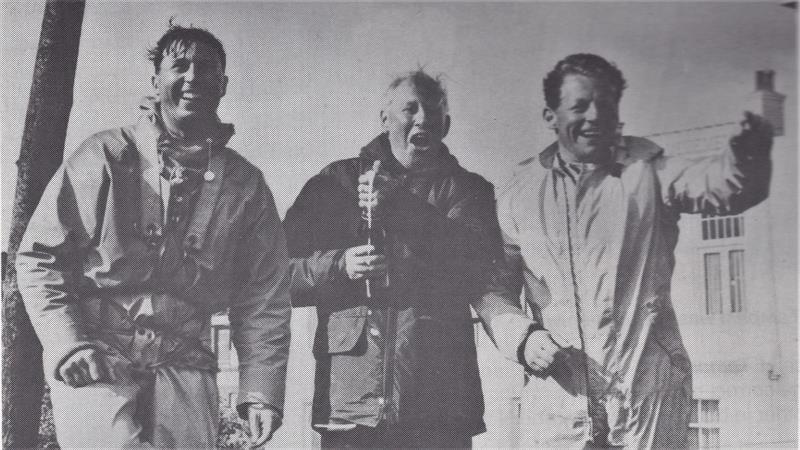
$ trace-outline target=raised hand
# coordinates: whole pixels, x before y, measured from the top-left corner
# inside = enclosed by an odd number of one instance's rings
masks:
[[[771,149],[773,136],[772,126],[765,118],[751,112],[745,110],[743,119],[740,123],[741,129],[739,133],[730,139],[730,145],[735,154],[741,158],[750,159],[758,156],[759,152],[767,152]]]

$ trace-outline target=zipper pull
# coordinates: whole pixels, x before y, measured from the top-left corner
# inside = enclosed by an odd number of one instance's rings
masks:
[[[208,158],[206,171],[204,173],[203,177],[206,182],[212,182],[215,178],[215,173],[210,170],[211,152],[213,141],[211,138],[206,138],[206,146]]]

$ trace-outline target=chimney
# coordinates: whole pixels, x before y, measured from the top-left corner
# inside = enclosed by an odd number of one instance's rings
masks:
[[[756,91],[774,91],[774,71],[770,70],[760,70],[755,72],[756,78]]]
[[[783,104],[785,96],[774,91],[774,80],[775,72],[772,70],[759,70],[755,72],[755,85],[756,91],[752,94],[750,105],[754,108],[754,112],[759,114],[766,118],[772,125],[774,136],[782,136],[784,133],[784,108]]]

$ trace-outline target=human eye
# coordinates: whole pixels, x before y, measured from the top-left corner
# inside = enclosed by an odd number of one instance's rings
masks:
[[[184,72],[189,69],[189,64],[188,60],[181,58],[174,60],[171,66],[171,69],[178,72]]]
[[[409,114],[414,114],[418,110],[419,106],[416,102],[409,102],[405,104],[406,105],[402,108],[402,112]]]
[[[570,110],[576,112],[584,112],[588,109],[589,103],[588,101],[584,100],[579,100],[575,102],[571,106]]]
[[[198,71],[204,72],[208,72],[209,73],[214,71],[215,67],[215,63],[210,60],[204,59],[195,62],[196,68],[197,66]]]

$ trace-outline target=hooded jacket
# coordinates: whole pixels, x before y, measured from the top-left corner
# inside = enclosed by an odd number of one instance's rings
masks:
[[[317,306],[318,322],[313,351],[317,361],[313,424],[321,428],[355,424],[373,427],[383,422],[420,427],[426,426],[462,430],[471,435],[486,431],[482,417],[484,408],[477,363],[470,304],[479,300],[491,266],[502,253],[492,185],[478,175],[464,170],[444,145],[436,164],[418,171],[408,171],[392,155],[386,134],[380,135],[361,150],[360,157],[334,162],[308,181],[284,219],[292,265],[292,290],[294,306]],[[366,298],[364,280],[349,280],[344,270],[343,252],[348,248],[366,243],[359,231],[363,221],[358,204],[358,176],[372,167],[375,160],[380,160],[384,169],[401,180],[401,187],[387,202],[381,223],[386,232],[386,249],[389,271],[389,286],[377,289],[373,298]],[[478,308],[490,322],[492,308]],[[520,309],[508,308],[522,317]]]
[[[217,136],[208,139],[202,152],[208,155],[206,170],[215,174],[203,180],[186,216],[167,216],[165,210],[184,199],[166,194],[170,185],[160,176],[159,151],[180,149],[180,142],[170,142],[149,101],[144,102],[145,113],[136,125],[104,131],[87,138],[64,163],[49,183],[24,235],[16,261],[19,287],[32,322],[44,348],[46,374],[57,379],[59,364],[79,349],[95,346],[95,340],[135,321],[173,337],[199,340],[208,348],[211,315],[229,308],[232,338],[240,356],[240,403],[261,402],[282,410],[289,342],[290,306],[288,268],[285,239],[271,193],[258,169],[225,145],[233,133],[232,125],[219,124]],[[183,360],[176,363],[210,370],[208,361]]]

